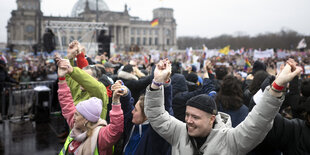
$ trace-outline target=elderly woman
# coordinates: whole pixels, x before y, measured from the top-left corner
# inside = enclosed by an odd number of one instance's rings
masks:
[[[61,155],[72,154],[83,154],[88,155],[97,154],[101,155],[105,154],[112,154],[112,146],[117,142],[121,135],[123,131],[123,122],[124,120],[120,102],[120,97],[123,91],[121,89],[117,89],[114,91],[113,98],[112,110],[110,112],[110,117],[111,123],[107,125],[106,121],[100,118],[102,111],[102,100],[95,97],[92,97],[86,100],[79,102],[75,107],[70,90],[65,79],[65,75],[68,71],[68,67],[64,65],[60,65],[58,69],[59,83],[58,95],[60,104],[61,105],[62,113],[66,120],[71,130],[70,134],[65,143],[63,148],[59,154]]]

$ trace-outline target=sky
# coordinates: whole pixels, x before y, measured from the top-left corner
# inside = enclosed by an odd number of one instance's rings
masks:
[[[252,36],[262,33],[273,32],[278,32],[283,29],[286,30],[293,30],[303,35],[310,35],[310,0],[189,0],[104,0],[111,11],[124,11],[124,4],[126,3],[130,9],[129,14],[132,16],[137,16],[145,20],[152,20],[152,10],[159,7],[166,7],[174,9],[174,15],[177,25],[177,37],[182,36],[193,36],[206,37],[210,38],[224,34],[235,35],[242,35],[246,34]],[[72,8],[78,0],[42,0],[41,9],[45,16],[51,15],[56,16],[70,16]],[[16,0],[0,0],[0,42],[6,42],[7,36],[6,26],[8,21],[11,16],[11,11],[17,9]]]

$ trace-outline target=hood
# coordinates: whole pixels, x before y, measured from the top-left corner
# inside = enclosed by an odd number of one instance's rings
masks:
[[[180,92],[188,91],[188,89],[185,77],[183,76],[185,75],[180,74],[176,73],[178,74],[175,74],[171,77],[171,81],[173,96]]]
[[[120,71],[118,74],[118,78],[122,78],[128,80],[138,80],[138,77],[130,73],[124,71]]]
[[[262,70],[266,71],[266,65],[264,63],[257,60],[257,61],[254,62],[252,71],[253,77],[254,75],[257,71]]]
[[[232,125],[230,115],[222,112],[218,112],[218,114],[216,116],[216,122],[217,122],[214,127],[214,129],[218,129],[224,126],[224,127],[228,127],[228,128],[232,127]]]

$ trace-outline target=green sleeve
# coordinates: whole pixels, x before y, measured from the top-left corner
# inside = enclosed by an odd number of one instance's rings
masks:
[[[103,110],[102,108],[101,118],[106,118],[107,110],[108,98],[107,94],[106,87],[100,82],[84,71],[77,67],[75,67],[74,66],[73,71],[70,75],[72,79],[73,82],[72,83],[76,82],[80,85],[86,90],[87,94],[86,96],[92,97],[96,97],[102,100],[103,104]],[[88,99],[87,97],[85,100]]]

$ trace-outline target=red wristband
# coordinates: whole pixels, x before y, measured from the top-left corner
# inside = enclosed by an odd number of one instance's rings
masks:
[[[164,83],[169,83],[170,81],[170,79],[169,79]]]
[[[280,86],[275,83],[277,82],[273,82],[272,85],[273,88],[279,91],[282,91],[284,88],[284,86]]]
[[[65,80],[67,78],[63,77],[59,77],[58,80],[59,78],[59,82],[61,80]]]

